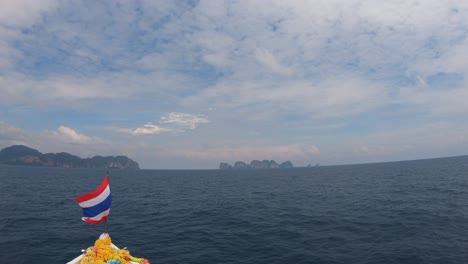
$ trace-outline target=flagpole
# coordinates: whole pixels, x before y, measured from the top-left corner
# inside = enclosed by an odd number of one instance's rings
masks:
[[[104,233],[107,233],[107,217],[104,223]],[[109,174],[108,167],[107,165],[106,172],[107,177]]]

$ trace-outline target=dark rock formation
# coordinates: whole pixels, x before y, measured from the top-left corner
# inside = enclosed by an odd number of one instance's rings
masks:
[[[226,163],[222,163],[224,162],[220,163],[219,168],[220,169],[231,169],[232,167],[230,164]]]
[[[139,169],[138,163],[125,156],[107,156],[109,157],[96,156],[92,158],[80,159],[82,158],[64,152],[58,153],[51,153],[43,154],[36,150],[23,145],[16,145],[14,146],[8,147],[0,151],[0,164],[12,165],[35,166],[57,167],[76,168],[108,168],[131,169]]]
[[[292,163],[293,162],[287,161],[282,163],[278,166],[281,168],[292,168],[294,167]]]
[[[271,160],[270,160],[269,164],[269,168],[279,168],[279,164],[277,163],[275,162],[277,161]]]
[[[230,164],[222,162],[219,166],[219,169],[263,169],[282,168],[294,168],[293,164],[289,161],[284,162],[280,164],[273,160],[267,161],[269,160],[258,161],[260,160],[253,160],[250,164],[250,165],[244,162],[240,161],[237,161],[232,167]]]
[[[257,169],[263,169],[268,168],[269,163],[265,164],[265,163],[258,160],[253,160],[250,164],[250,168]]]
[[[244,162],[240,161],[238,161],[234,164],[233,168],[238,169],[246,169],[250,168],[250,166]]]

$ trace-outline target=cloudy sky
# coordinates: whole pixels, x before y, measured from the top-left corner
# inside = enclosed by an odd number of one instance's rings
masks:
[[[66,151],[84,158],[96,155],[126,155],[139,162],[142,168],[157,169],[216,168],[221,161],[228,162],[273,159],[279,162],[290,160],[297,166],[320,163],[326,165],[414,159],[468,154],[468,2],[447,0],[401,1],[328,0],[280,1],[103,1],[1,0],[0,5],[0,149],[15,144],[24,144],[45,153]]]

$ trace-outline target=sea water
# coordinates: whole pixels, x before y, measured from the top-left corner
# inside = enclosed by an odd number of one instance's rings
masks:
[[[359,165],[260,170],[110,170],[110,185],[113,201],[108,223],[108,231],[116,245],[128,248],[134,256],[146,257],[153,263],[270,263],[445,263],[468,263],[468,157]],[[80,250],[92,245],[104,229],[104,225],[91,225],[81,221],[81,209],[73,198],[97,188],[105,176],[104,170],[0,166],[0,263],[64,263],[79,255]]]

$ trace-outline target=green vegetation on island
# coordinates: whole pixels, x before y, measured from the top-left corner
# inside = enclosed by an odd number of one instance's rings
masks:
[[[92,158],[87,158],[83,159],[79,157],[65,152],[57,153],[51,153],[43,154],[37,150],[28,147],[23,145],[16,145],[5,148],[0,151],[0,164],[10,165],[31,166],[57,167],[74,168],[94,168],[127,169],[139,169],[138,163],[125,156],[109,156],[105,157],[101,156],[96,156]]]

